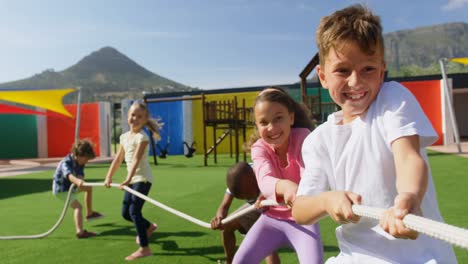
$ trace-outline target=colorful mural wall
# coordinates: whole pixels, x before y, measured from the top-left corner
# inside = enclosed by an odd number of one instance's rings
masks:
[[[201,94],[194,94],[190,95],[184,95],[185,98],[193,96],[194,100],[189,100],[166,102],[149,102],[152,117],[161,117],[163,121],[169,125],[162,130],[162,140],[158,143],[164,147],[170,138],[169,154],[176,155],[184,154],[186,150],[183,146],[184,141],[189,143],[196,142],[197,150],[196,154],[203,154],[203,119],[202,102],[199,98]],[[440,80],[429,80],[425,81],[407,81],[401,83],[405,86],[413,93],[431,122],[439,137],[435,145],[444,144],[445,131],[447,131],[446,116],[444,112],[444,105],[442,85]],[[247,107],[252,107],[256,96],[265,87],[256,87],[256,89],[246,89],[246,91],[231,92],[231,89],[217,90],[217,92],[205,94],[206,102],[215,101],[231,101],[237,96],[238,106],[241,107],[243,99]],[[327,90],[312,86],[307,88],[306,93],[309,95],[316,95],[320,89],[322,103],[329,104],[333,102]],[[301,92],[298,84],[283,86],[292,97],[297,101],[301,100]],[[218,153],[230,153],[230,141],[229,136],[218,145],[217,150]],[[212,127],[207,126],[206,130],[207,148],[211,147],[214,143]],[[252,134],[253,128],[247,129],[247,138]],[[216,139],[224,132],[218,129],[216,133]],[[327,112],[323,115],[331,114]]]
[[[72,117],[56,114],[51,112],[47,112],[43,115],[9,114],[0,114],[0,122],[7,125],[1,127],[0,134],[2,141],[2,148],[0,148],[0,159],[14,159],[35,158],[62,157],[69,153],[75,136],[75,125],[76,105],[65,105],[65,109],[74,116]],[[79,138],[90,138],[95,144],[95,148],[97,156],[110,156],[110,124],[111,120],[110,109],[110,104],[106,102],[88,103],[81,105],[80,126]]]
[[[89,138],[95,145],[95,151],[98,156],[110,156],[110,123],[111,119],[110,114],[110,104],[101,102],[102,103],[85,103],[80,105],[80,123],[79,138]],[[47,131],[47,157],[60,157],[69,153],[75,138],[75,127],[76,119],[57,115],[48,116],[46,121]],[[66,105],[65,107],[75,118],[77,109],[77,105]]]

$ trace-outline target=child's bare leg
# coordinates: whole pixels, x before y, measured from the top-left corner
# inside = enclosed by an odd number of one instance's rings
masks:
[[[80,191],[81,191],[85,192],[84,196],[85,204],[86,215],[88,216],[92,214],[94,211],[93,212],[92,201],[92,187],[88,186],[82,186],[81,188],[80,186]]]
[[[222,238],[223,246],[226,258],[226,264],[231,264],[235,253],[235,245],[236,241],[234,231],[229,231],[223,230],[222,233]]]
[[[83,226],[82,205],[76,200],[74,200],[71,204],[70,206],[74,209],[74,221],[77,235],[83,232],[84,231]]]
[[[223,230],[221,232],[223,246],[226,258],[226,264],[231,264],[234,257],[236,248],[236,242],[235,231],[241,228],[242,228],[238,222],[234,220],[230,223],[225,225]]]
[[[279,256],[277,252],[273,252],[272,254],[268,255],[265,259],[266,264],[279,264],[281,263],[280,260]]]

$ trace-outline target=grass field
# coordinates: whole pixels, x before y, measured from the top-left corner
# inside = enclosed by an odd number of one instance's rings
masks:
[[[0,263],[118,263],[125,263],[123,259],[137,248],[135,241],[135,231],[132,224],[123,220],[120,214],[121,202],[123,194],[120,190],[97,187],[94,191],[94,203],[95,209],[105,214],[105,218],[85,224],[86,229],[99,232],[99,236],[85,240],[75,239],[71,211],[69,211],[63,223],[56,231],[46,238],[31,240],[0,240]],[[235,161],[227,156],[218,156],[218,165],[213,165],[213,160],[209,160],[210,166],[204,168],[202,157],[197,156],[189,160],[183,156],[169,156],[166,160],[159,159],[159,165],[153,166],[155,181],[149,196],[158,201],[208,223],[215,213],[225,189],[224,177],[226,169]],[[62,209],[63,203],[51,195],[51,183],[52,171],[42,172],[0,179],[0,236],[27,235],[42,233],[49,229],[56,221]],[[154,256],[139,260],[136,263],[216,263],[223,255],[219,232],[200,227],[154,206],[147,203],[143,211],[146,218],[159,224],[159,228],[149,242]],[[463,186],[468,186],[468,159],[430,151],[430,159],[437,191],[440,208],[447,223],[468,228],[468,210],[465,202],[468,198]],[[335,224],[327,218],[320,223],[326,258],[338,254],[338,249],[334,233]],[[109,164],[89,164],[86,169],[87,181],[102,181]],[[279,252],[283,263],[298,263],[296,256],[291,250],[285,249]],[[455,248],[459,263],[468,263],[468,250]],[[121,181],[126,173],[123,165],[114,178],[116,183]],[[240,205],[242,201],[236,201],[232,208]],[[243,238],[239,235],[238,242]]]

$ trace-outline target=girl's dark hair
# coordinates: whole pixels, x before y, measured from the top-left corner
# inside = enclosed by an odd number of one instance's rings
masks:
[[[161,138],[160,135],[159,131],[161,130],[164,123],[160,122],[160,118],[155,119],[150,116],[149,110],[146,104],[137,100],[135,100],[129,110],[130,112],[131,107],[137,107],[143,110],[147,115],[147,121],[145,125],[147,128],[153,132],[153,137],[159,140]]]
[[[311,130],[314,128],[314,123],[310,117],[310,113],[308,109],[301,103],[296,102],[285,90],[279,87],[272,86],[265,89],[259,93],[254,102],[254,109],[257,104],[261,102],[275,102],[281,104],[287,108],[289,113],[294,113],[294,122],[291,128],[307,128]],[[249,149],[251,145],[257,141],[260,137],[256,128],[253,134],[252,134],[246,147]]]
[[[75,157],[86,157],[90,159],[92,159],[96,157],[93,147],[94,144],[88,139],[81,139],[83,140],[79,140],[72,145],[71,152]]]

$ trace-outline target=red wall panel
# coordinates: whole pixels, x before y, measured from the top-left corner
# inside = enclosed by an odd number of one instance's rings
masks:
[[[437,141],[433,145],[439,145],[443,144],[442,121],[442,108],[441,101],[442,103],[441,93],[440,88],[441,90],[440,80],[431,80],[429,81],[420,81],[402,82],[401,84],[408,88],[413,94],[417,99],[426,115],[427,115],[437,133],[439,137]]]
[[[48,153],[48,157],[61,157],[66,155],[70,152],[75,136],[75,127],[76,119],[57,115],[47,116],[47,123]],[[99,103],[85,103],[80,105],[80,120],[81,118],[80,124],[79,139],[89,138],[95,145],[95,151],[96,155],[100,155],[100,151],[99,140],[100,136],[99,125]],[[65,108],[76,118],[76,105],[65,105]]]

